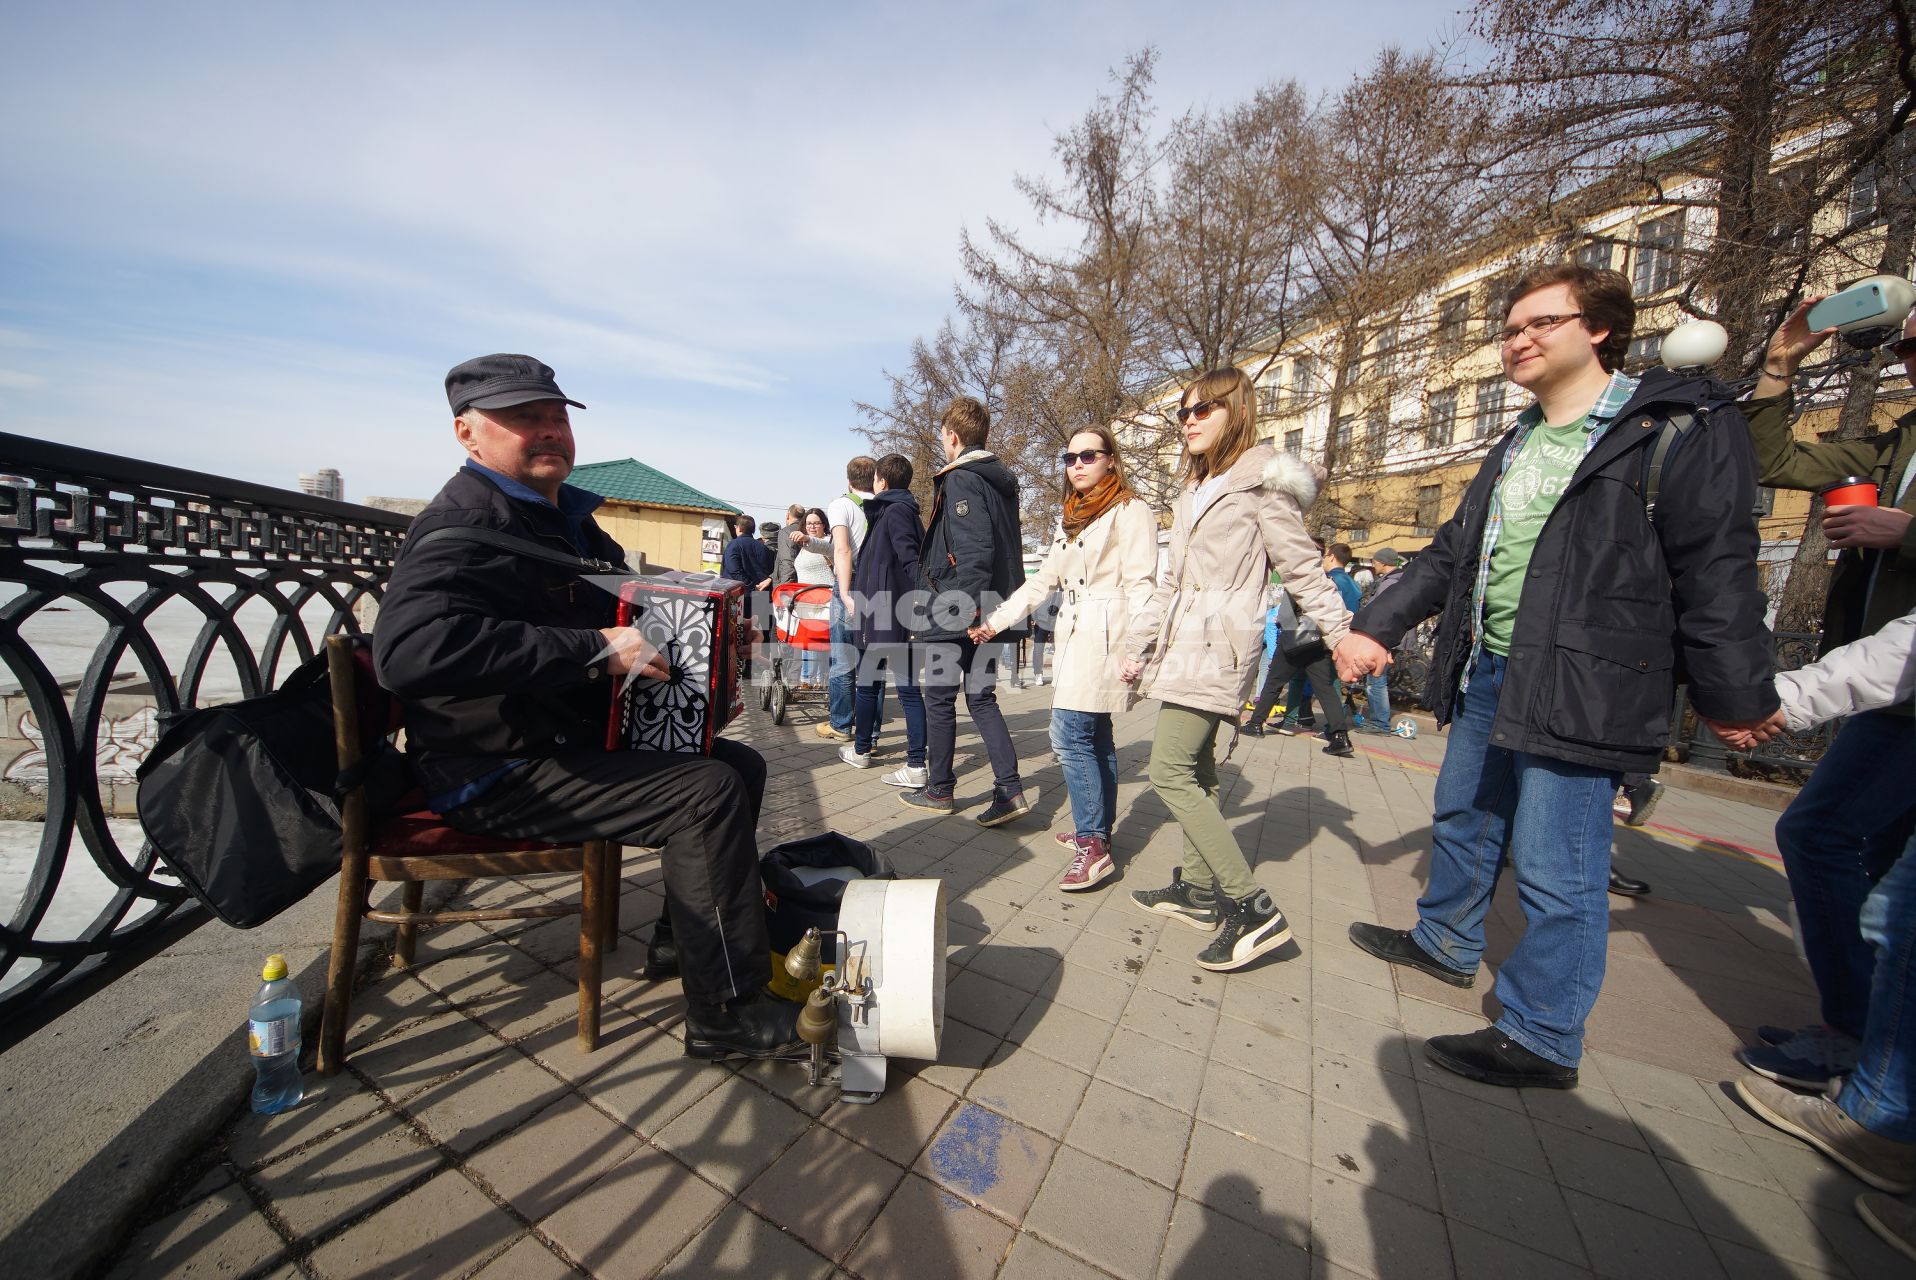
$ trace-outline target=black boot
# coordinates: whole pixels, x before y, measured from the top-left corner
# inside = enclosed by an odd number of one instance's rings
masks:
[[[1331,730],[1326,734],[1326,744],[1322,749],[1324,754],[1344,758],[1354,757],[1355,753],[1348,731]]]
[[[1609,874],[1608,892],[1622,896],[1641,896],[1649,894],[1652,888],[1647,882],[1625,876],[1613,868]]]
[[[668,913],[662,911],[654,930],[642,972],[643,977],[650,981],[666,981],[678,978],[680,974],[679,955],[674,938]]]
[[[701,1059],[718,1059],[730,1056],[760,1059],[800,1056],[808,1049],[795,1032],[800,1005],[778,999],[763,991],[757,991],[717,1006],[688,1000],[685,1028],[686,1056]]]

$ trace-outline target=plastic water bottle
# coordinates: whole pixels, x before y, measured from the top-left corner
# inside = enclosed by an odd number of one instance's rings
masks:
[[[288,978],[284,955],[275,954],[268,956],[261,974],[264,982],[249,1012],[248,1042],[257,1077],[251,1095],[251,1109],[260,1114],[277,1114],[297,1105],[303,1097],[303,1084],[298,1065],[301,1042],[302,1001],[296,985]]]

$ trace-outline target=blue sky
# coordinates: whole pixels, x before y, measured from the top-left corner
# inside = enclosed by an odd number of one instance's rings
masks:
[[[1386,38],[1419,46],[1455,22],[1450,6],[1427,4],[1117,3],[673,7],[611,4],[206,5],[26,4],[10,8],[0,100],[0,429],[288,487],[300,471],[337,466],[352,496],[430,496],[458,461],[440,381],[452,363],[490,350],[527,351],[553,364],[567,393],[591,407],[574,415],[581,462],[632,455],[763,517],[793,500],[822,505],[858,446],[852,402],[884,397],[882,374],[949,311],[960,228],[1025,220],[1013,174],[1047,172],[1052,135],[1080,114],[1130,51],[1158,46],[1160,116],[1233,100],[1286,75],[1330,91],[1363,66]]]

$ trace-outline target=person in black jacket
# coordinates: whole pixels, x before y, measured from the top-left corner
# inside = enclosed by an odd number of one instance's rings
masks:
[[[1483,956],[1485,911],[1506,862],[1515,874],[1528,927],[1496,978],[1502,1016],[1478,1033],[1433,1037],[1425,1052],[1439,1066],[1491,1084],[1575,1087],[1585,1019],[1599,992],[1606,957],[1612,802],[1622,773],[1653,770],[1667,741],[1670,707],[1680,678],[1701,716],[1727,727],[1761,727],[1777,706],[1754,519],[1755,465],[1746,427],[1719,384],[1654,370],[1637,379],[1619,371],[1636,316],[1629,283],[1619,273],[1564,263],[1534,268],[1512,290],[1500,348],[1506,375],[1538,398],[1487,456],[1456,513],[1401,576],[1400,584],[1359,611],[1356,643],[1338,658],[1344,680],[1382,672],[1406,630],[1442,609],[1426,701],[1452,727],[1435,793],[1431,878],[1412,931],[1355,923],[1350,937],[1369,953],[1469,987]],[[1654,512],[1642,492],[1653,449],[1668,443]]]
[[[775,552],[756,536],[756,523],[750,515],[738,514],[730,519],[736,535],[725,549],[722,558],[722,574],[726,578],[743,583],[750,592],[756,593],[769,588],[775,565]]]
[[[1028,813],[1014,748],[997,704],[990,662],[978,662],[979,647],[966,633],[1024,582],[1017,480],[995,455],[984,449],[991,421],[984,405],[972,397],[960,397],[945,408],[939,431],[949,463],[935,474],[933,510],[923,544],[919,586],[930,602],[911,622],[925,665],[922,681],[928,750],[926,785],[900,796],[908,806],[946,814],[954,812],[956,700],[962,684],[967,707],[985,745],[994,773],[993,799],[976,821],[994,827]],[[1025,633],[1021,629],[996,635],[994,643],[1021,640]]]
[[[883,702],[885,668],[895,682],[906,725],[906,763],[883,778],[888,783],[909,789],[923,788],[927,782],[925,713],[906,630],[899,619],[900,605],[917,588],[923,531],[918,503],[909,488],[914,471],[908,458],[892,453],[876,460],[872,495],[861,507],[869,525],[852,574],[853,634],[860,655],[855,692],[854,742],[840,745],[840,759],[858,768],[869,767],[874,736]]]
[[[492,355],[465,362],[447,374],[446,389],[467,461],[413,522],[381,604],[373,640],[379,680],[403,702],[409,753],[432,808],[456,828],[475,833],[566,843],[597,839],[661,848],[668,911],[687,998],[686,1049],[694,1057],[773,1057],[803,1048],[794,1031],[798,1007],[761,993],[769,971],[769,946],[754,831],[765,785],[766,764],[748,747],[721,738],[710,756],[603,749],[612,688],[620,677],[662,678],[665,660],[632,629],[615,626],[616,599],[569,569],[461,538],[423,539],[434,530],[458,526],[491,531],[586,559],[623,565],[625,553],[591,518],[600,498],[564,483],[573,466],[574,442],[565,399],[548,367],[524,355]]]

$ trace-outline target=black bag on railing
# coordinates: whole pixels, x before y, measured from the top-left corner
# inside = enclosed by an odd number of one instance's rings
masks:
[[[338,776],[331,692],[323,653],[298,667],[274,692],[238,702],[191,710],[166,718],[158,744],[138,769],[137,811],[149,845],[197,899],[226,924],[248,929],[273,918],[338,872],[343,852],[338,797],[356,781]],[[362,719],[369,805],[374,813],[391,812],[412,784],[404,758],[383,735],[384,723]]]

